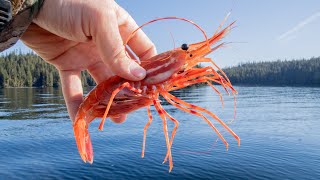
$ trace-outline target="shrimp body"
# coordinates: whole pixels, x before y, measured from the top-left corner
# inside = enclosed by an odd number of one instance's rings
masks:
[[[210,38],[205,41],[188,45],[184,44],[180,47],[157,55],[147,60],[141,61],[141,66],[146,69],[146,76],[143,80],[135,82],[127,80],[117,76],[114,76],[97,85],[85,98],[80,106],[73,125],[74,132],[77,145],[80,155],[84,162],[93,162],[93,150],[88,129],[89,124],[96,118],[102,118],[99,129],[103,129],[104,122],[107,117],[116,117],[120,114],[127,114],[140,108],[147,107],[149,119],[144,129],[143,145],[142,150],[142,158],[144,155],[147,129],[152,121],[150,106],[154,105],[163,122],[163,129],[166,141],[167,149],[167,153],[164,162],[169,160],[170,172],[173,166],[171,148],[176,131],[178,127],[178,121],[167,112],[162,107],[159,101],[159,95],[163,96],[165,100],[177,108],[188,113],[193,114],[200,117],[207,122],[218,135],[228,149],[228,144],[220,132],[204,114],[209,115],[219,123],[240,143],[240,138],[221,120],[213,113],[203,108],[186,102],[176,97],[168,92],[179,89],[198,83],[207,83],[219,94],[221,99],[221,93],[210,82],[218,83],[224,87],[226,91],[231,90],[233,94],[237,93],[224,73],[210,58],[205,58],[205,56],[223,45],[223,43],[216,45],[212,48],[210,47],[215,44],[228,33],[232,24],[231,24],[215,34]],[[210,66],[202,68],[194,68],[199,62],[207,62],[211,63],[219,69],[220,73]],[[167,125],[167,118],[175,124],[170,137],[169,137]]]

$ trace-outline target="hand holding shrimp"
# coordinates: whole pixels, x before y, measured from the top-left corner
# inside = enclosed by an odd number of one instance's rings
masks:
[[[63,94],[69,115],[71,120],[74,121],[79,106],[83,100],[83,91],[82,86],[81,71],[87,70],[93,78],[97,84],[101,83],[112,76],[116,75],[133,81],[142,80],[145,76],[145,70],[139,66],[136,62],[131,59],[126,57],[125,49],[123,43],[128,37],[138,26],[130,14],[113,0],[92,0],[88,1],[78,0],[56,0],[52,1],[45,1],[39,13],[22,37],[21,40],[47,62],[54,65],[58,70]],[[148,59],[156,54],[155,46],[142,30],[137,32],[128,44],[132,51],[141,59]],[[124,116],[120,116],[116,119],[121,122]],[[36,2],[37,0],[31,1]]]
[[[176,131],[178,127],[178,120],[173,117],[163,109],[158,99],[160,95],[171,104],[181,110],[200,117],[208,123],[228,149],[228,143],[220,132],[204,114],[208,115],[220,124],[240,143],[240,139],[224,122],[211,112],[203,108],[186,102],[176,97],[168,92],[179,89],[198,83],[208,83],[221,97],[221,93],[210,82],[214,82],[221,85],[225,90],[230,89],[233,94],[237,94],[230,81],[220,68],[209,58],[205,58],[206,55],[216,50],[223,45],[223,43],[217,44],[231,29],[232,23],[220,31],[221,25],[211,38],[207,38],[205,32],[196,24],[186,19],[173,17],[166,18],[160,18],[149,22],[141,26],[134,31],[126,42],[128,42],[135,32],[145,25],[159,20],[170,19],[179,19],[193,24],[202,31],[206,39],[205,41],[188,45],[184,44],[180,47],[157,55],[147,60],[141,60],[141,66],[146,69],[146,77],[140,81],[129,81],[118,76],[114,76],[97,85],[86,97],[80,106],[73,126],[76,141],[80,155],[84,162],[93,162],[93,151],[88,128],[89,124],[97,117],[102,117],[99,129],[102,130],[104,122],[107,117],[115,117],[121,114],[126,114],[143,107],[147,107],[149,119],[144,129],[142,152],[142,157],[144,157],[147,129],[152,121],[150,106],[154,105],[158,113],[162,120],[167,149],[166,156],[164,162],[169,160],[169,171],[172,170],[173,164],[171,152],[171,148]],[[219,70],[219,74],[213,67],[195,68],[193,67],[201,62],[208,62],[213,64]],[[167,125],[167,118],[175,124],[170,137],[169,136]]]

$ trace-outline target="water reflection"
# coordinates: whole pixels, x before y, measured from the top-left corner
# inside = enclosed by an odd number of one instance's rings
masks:
[[[46,115],[51,114],[58,113],[60,110],[66,108],[63,104],[64,102],[61,90],[56,88],[6,88],[4,89],[0,89],[0,104],[1,114],[0,119],[15,120],[37,119]]]

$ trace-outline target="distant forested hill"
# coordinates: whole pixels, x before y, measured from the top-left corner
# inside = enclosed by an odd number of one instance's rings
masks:
[[[53,65],[49,64],[44,61],[38,56],[32,53],[25,54],[17,53],[12,52],[12,53],[6,55],[0,56],[0,87],[56,87],[60,86],[60,81],[58,72]],[[82,72],[82,81],[84,86],[90,86],[94,85],[94,81],[87,72]]]
[[[320,86],[320,57],[315,58],[298,60],[285,61],[263,62],[247,63],[241,64],[237,66],[223,69],[230,79],[234,85],[254,85],[273,86],[271,85],[280,86]]]
[[[271,85],[280,86],[320,86],[320,57],[306,60],[279,61],[271,62],[245,63],[235,67],[225,68],[224,70],[234,85],[266,85],[273,86]],[[51,86],[56,87],[60,86],[60,81],[58,72],[55,67],[45,62],[38,56],[32,53],[24,54],[11,52],[13,53],[0,56],[0,88],[5,87],[49,87]],[[94,81],[90,75],[86,72],[82,72],[82,81],[84,86],[91,86],[95,85]]]

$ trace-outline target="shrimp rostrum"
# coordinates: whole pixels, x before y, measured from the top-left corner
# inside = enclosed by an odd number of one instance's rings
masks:
[[[171,116],[162,106],[159,100],[160,95],[168,102],[175,107],[186,112],[200,117],[211,127],[228,149],[228,144],[224,137],[207,116],[216,121],[240,143],[240,138],[230,129],[226,123],[213,113],[204,108],[186,102],[171,94],[170,91],[176,90],[200,83],[206,83],[214,89],[219,95],[222,101],[221,94],[213,84],[221,85],[227,92],[231,91],[234,96],[237,93],[225,73],[209,58],[205,56],[223,46],[225,44],[219,42],[232,28],[233,23],[224,28],[219,27],[212,37],[208,38],[203,30],[197,25],[191,21],[186,19],[174,17],[166,17],[153,20],[141,26],[131,34],[127,41],[127,43],[137,30],[143,26],[155,21],[169,19],[177,19],[189,22],[194,25],[202,31],[206,39],[202,42],[191,44],[184,44],[180,47],[157,55],[147,60],[140,61],[140,65],[145,68],[147,73],[144,79],[136,82],[127,80],[117,76],[114,76],[97,85],[85,98],[83,102],[80,106],[73,125],[76,142],[80,155],[84,162],[93,162],[93,150],[88,129],[89,124],[96,118],[102,118],[99,128],[101,131],[107,117],[116,117],[120,114],[126,114],[146,106],[149,119],[144,128],[144,132],[142,150],[142,157],[144,157],[147,130],[152,121],[150,106],[153,105],[161,118],[163,123],[163,128],[167,150],[164,162],[169,161],[169,171],[171,171],[173,166],[171,148],[179,124],[178,120]],[[169,138],[167,124],[167,120],[174,122],[174,127]],[[196,68],[195,66],[202,62],[210,63],[214,66]]]

